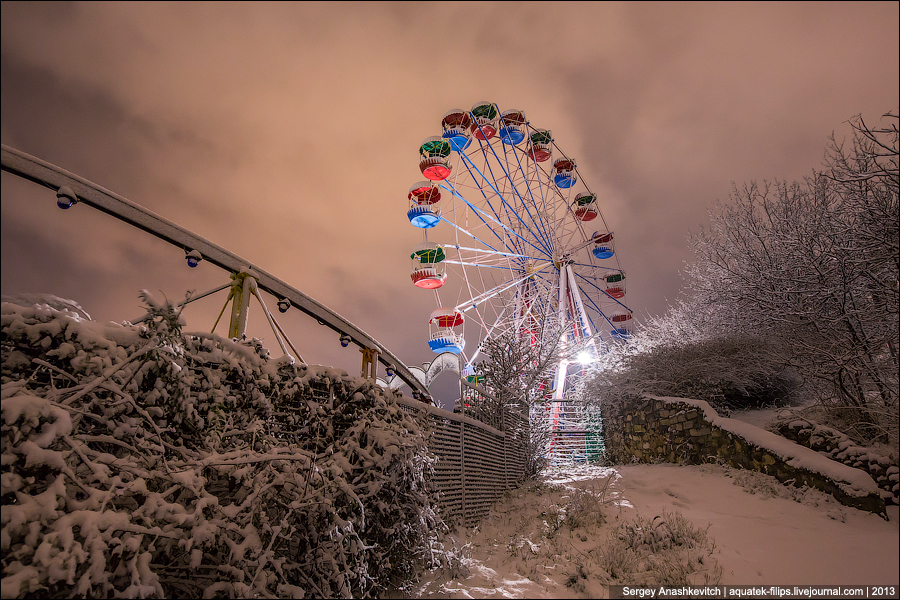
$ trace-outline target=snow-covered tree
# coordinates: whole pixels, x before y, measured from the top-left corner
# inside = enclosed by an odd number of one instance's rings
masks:
[[[852,139],[848,149],[832,136],[825,171],[816,171],[802,183],[764,182],[735,187],[728,203],[719,203],[711,212],[711,226],[691,238],[696,259],[689,267],[690,285],[705,301],[729,310],[744,329],[780,342],[783,361],[805,377],[825,402],[851,426],[856,434],[868,440],[897,441],[898,393],[898,274],[900,270],[900,243],[898,239],[898,138],[897,115],[887,114],[888,127],[871,129],[858,116],[851,121]]]
[[[847,145],[831,136],[825,167],[800,183],[753,182],[734,188],[728,202],[717,203],[710,213],[711,225],[690,238],[696,259],[687,266],[684,294],[665,315],[644,322],[626,346],[613,347],[602,361],[590,395],[606,402],[644,392],[700,398],[720,408],[784,401],[807,395],[820,399],[839,423],[861,441],[888,441],[897,445],[898,403],[898,274],[900,270],[900,242],[898,238],[898,115],[887,114],[887,127],[872,129],[858,116],[850,121],[852,137]]]
[[[544,466],[550,433],[548,429],[530,421],[531,407],[543,400],[544,393],[549,393],[554,369],[563,356],[562,333],[563,329],[557,326],[549,316],[532,319],[530,328],[503,332],[489,338],[482,343],[482,351],[486,359],[477,367],[491,396],[481,396],[470,412],[472,416],[510,435],[520,436],[525,450],[525,464],[526,476],[533,476]]]

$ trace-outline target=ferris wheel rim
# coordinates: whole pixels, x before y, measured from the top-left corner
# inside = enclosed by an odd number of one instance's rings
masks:
[[[584,180],[575,161],[559,149],[548,130],[533,127],[520,110],[500,112],[496,104],[484,102],[475,106],[492,106],[496,113],[495,133],[508,125],[523,127],[524,136],[467,135],[463,143],[452,143],[452,165],[448,163],[448,173],[439,180],[430,182],[446,194],[438,221],[452,226],[452,241],[439,244],[448,253],[443,263],[459,277],[458,301],[445,303],[469,315],[467,323],[478,327],[479,348],[510,317],[507,308],[526,281],[534,281],[533,289],[548,296],[536,304],[543,313],[551,313],[553,302],[547,291],[560,284],[551,280],[564,278],[572,288],[571,312],[581,312],[580,340],[604,340],[603,324],[611,330],[606,339],[612,340],[617,329],[607,315],[613,308],[631,310],[603,287],[603,276],[586,276],[584,272],[624,273],[618,263],[618,256],[608,249],[592,252],[598,239],[607,239],[611,248],[612,233],[596,201],[597,196]],[[548,144],[549,156],[537,161],[533,146],[535,140]],[[453,135],[461,136],[459,109],[453,109]],[[447,289],[433,290],[438,305]],[[484,124],[471,114],[473,132]],[[596,219],[601,230],[593,233],[590,221]],[[503,117],[514,113],[517,119],[506,122]],[[564,181],[554,178],[566,168]],[[476,355],[469,358],[461,351],[471,367]],[[602,316],[595,320],[589,314]]]

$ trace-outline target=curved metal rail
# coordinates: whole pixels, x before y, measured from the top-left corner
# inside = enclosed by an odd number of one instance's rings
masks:
[[[203,259],[233,274],[251,271],[259,287],[278,298],[287,300],[293,306],[327,326],[339,334],[349,336],[352,342],[363,349],[377,350],[379,362],[393,369],[397,376],[424,399],[431,399],[429,391],[403,362],[375,339],[327,307],[302,292],[227,250],[120,196],[70,172],[6,145],[2,145],[2,170],[56,191],[65,186],[69,187],[77,196],[78,201],[101,211],[183,249],[195,250],[201,253]]]

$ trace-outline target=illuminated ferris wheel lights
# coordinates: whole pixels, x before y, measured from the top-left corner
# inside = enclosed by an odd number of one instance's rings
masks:
[[[575,382],[588,368],[574,369],[597,360],[596,342],[627,337],[631,323],[611,319],[613,310],[626,307],[617,299],[624,296],[624,272],[619,269],[612,241],[601,214],[599,199],[581,180],[575,162],[558,149],[549,130],[533,128],[521,110],[501,111],[493,102],[478,102],[468,111],[456,109],[447,112],[441,122],[441,135],[428,138],[419,146],[420,169],[427,180],[413,185],[409,192],[408,216],[413,225],[425,230],[425,241],[413,250],[411,276],[415,286],[433,291],[438,308],[455,295],[455,308],[441,308],[429,318],[428,345],[433,352],[459,354],[467,368],[472,368],[486,341],[511,332],[530,338],[533,344],[543,343],[545,324],[552,323],[563,332],[567,356],[556,368],[557,400],[575,393]],[[439,245],[429,241],[429,229],[443,222],[450,227],[437,233],[445,237]],[[464,313],[470,345],[466,350],[461,328]],[[584,223],[594,220],[604,222],[592,235]]]
[[[576,184],[577,178],[574,172],[576,165],[574,160],[566,158],[560,158],[553,162],[554,174],[554,182],[558,188],[568,189]]]
[[[490,140],[497,132],[496,120],[499,112],[495,104],[490,102],[477,102],[472,108],[471,114],[474,122],[471,128],[474,135],[477,139],[485,141]]]
[[[430,181],[422,181],[411,186],[408,195],[410,206],[407,215],[410,222],[418,228],[426,229],[434,227],[441,221],[441,211],[436,207],[441,198],[441,190]]]
[[[626,292],[625,283],[625,272],[619,272],[608,275],[605,277],[606,285],[606,293],[610,295],[613,298],[619,299],[624,297]]]
[[[529,148],[528,155],[536,162],[543,162],[549,159],[552,155],[552,136],[550,131],[543,129],[537,129],[530,137]]]
[[[612,315],[610,319],[613,326],[613,328],[609,334],[614,338],[624,340],[630,336],[631,332],[631,326],[632,316],[630,313],[621,311]]]
[[[596,205],[596,195],[588,192],[582,192],[577,194],[573,203],[575,207],[575,217],[582,221],[588,221],[592,220],[598,216],[599,212]]]
[[[443,263],[446,256],[443,248],[437,244],[429,242],[424,242],[417,245],[410,256],[413,264],[411,278],[415,286],[425,289],[437,289],[443,285],[447,277]]]
[[[445,179],[450,175],[452,168],[449,158],[452,150],[452,147],[449,141],[440,136],[431,136],[422,143],[419,150],[420,158],[419,168],[424,176],[431,181],[439,181]]]
[[[463,313],[456,309],[439,307],[432,312],[429,322],[431,333],[428,343],[433,352],[437,353],[448,352],[458,354],[462,352],[466,343],[462,335],[455,332],[454,328],[462,325],[464,321]]]
[[[595,244],[595,247],[591,250],[594,256],[599,259],[605,259],[610,258],[614,255],[613,240],[613,236],[612,232],[603,234],[599,232],[595,232],[592,237]]]

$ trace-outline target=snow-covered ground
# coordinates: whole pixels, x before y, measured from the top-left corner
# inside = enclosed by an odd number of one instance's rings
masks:
[[[456,531],[445,547],[456,544],[461,563],[456,568],[432,573],[410,592],[413,597],[442,598],[560,598],[608,596],[608,583],[620,585],[652,581],[667,565],[654,565],[653,552],[638,553],[645,564],[610,572],[616,561],[609,555],[610,539],[634,534],[635,524],[658,526],[660,517],[674,529],[681,516],[699,532],[693,548],[665,559],[671,574],[671,563],[680,561],[688,571],[687,583],[694,585],[709,581],[725,585],[896,585],[900,580],[900,532],[897,506],[888,507],[890,520],[840,504],[818,491],[787,488],[766,475],[710,465],[684,466],[661,464],[609,468],[587,467],[547,471],[543,480],[550,485],[526,487],[512,492],[495,506],[493,513],[475,529]],[[596,500],[604,521],[590,517],[580,490],[589,490]],[[568,507],[578,526],[569,528],[564,507]]]

